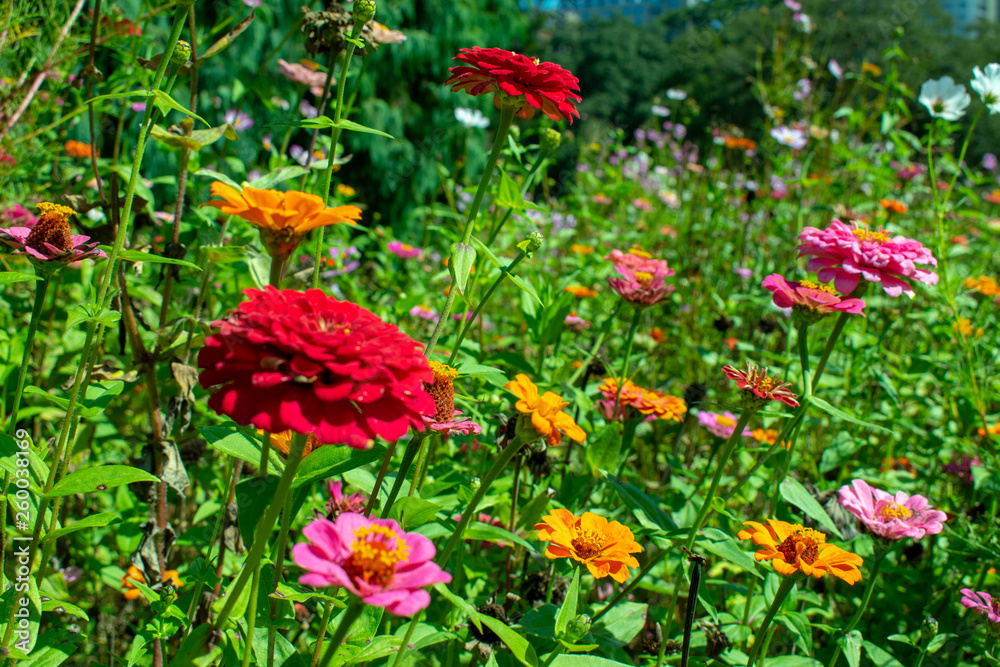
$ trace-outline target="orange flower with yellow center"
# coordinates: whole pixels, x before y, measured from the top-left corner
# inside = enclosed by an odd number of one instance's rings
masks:
[[[776,573],[788,576],[801,573],[819,578],[830,574],[852,585],[861,580],[860,568],[863,564],[863,558],[827,542],[824,533],[802,526],[768,518],[769,527],[754,521],[744,522],[745,528],[736,535],[741,540],[751,540],[762,548],[755,553],[756,561],[771,561]]]
[[[263,244],[272,257],[284,259],[294,251],[306,233],[319,227],[342,223],[354,224],[361,219],[361,210],[355,206],[326,207],[322,199],[315,195],[297,191],[262,190],[248,186],[239,191],[219,181],[211,183],[211,193],[221,199],[206,202],[201,206],[213,206],[226,214],[240,217],[259,228]]]
[[[552,513],[542,518],[542,523],[535,524],[538,540],[552,543],[546,548],[545,555],[548,559],[569,558],[584,564],[595,578],[611,577],[619,583],[625,583],[629,576],[628,567],[639,568],[639,562],[630,554],[642,552],[642,548],[635,540],[631,530],[619,522],[609,520],[587,511],[579,518],[566,509],[555,509]]]
[[[582,444],[587,435],[576,423],[572,417],[562,411],[569,403],[560,396],[550,391],[540,395],[537,387],[525,374],[517,374],[514,380],[506,383],[503,387],[518,397],[515,407],[521,414],[530,416],[531,425],[547,442],[551,447],[559,445],[564,435],[577,442]]]
[[[134,565],[130,565],[129,569],[121,579],[121,585],[125,588],[124,597],[129,600],[134,600],[138,598],[142,595],[141,590],[132,582],[138,582],[145,585],[146,581],[144,574]],[[182,586],[178,571],[174,570],[168,570],[164,572],[164,584],[168,584],[178,588]]]
[[[585,298],[597,296],[599,292],[584,286],[572,285],[567,287],[563,290],[579,298]]]

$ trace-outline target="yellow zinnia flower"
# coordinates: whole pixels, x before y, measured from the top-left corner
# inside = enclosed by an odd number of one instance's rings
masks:
[[[260,229],[262,242],[272,257],[284,259],[293,252],[307,232],[319,227],[341,223],[355,224],[361,217],[361,210],[355,206],[326,207],[322,199],[315,195],[297,191],[262,190],[248,186],[239,191],[219,181],[211,183],[211,193],[221,199],[207,202],[201,206],[212,206],[227,214],[241,217]]]
[[[566,509],[555,509],[551,514],[542,518],[542,523],[534,525],[538,539],[552,543],[546,548],[545,555],[548,559],[569,558],[584,564],[593,576],[598,579],[610,576],[619,583],[625,583],[629,576],[628,567],[639,568],[639,562],[630,554],[642,552],[642,548],[635,540],[631,530],[619,522],[609,520],[590,512],[586,512],[579,518]]]
[[[579,427],[571,416],[562,411],[568,404],[562,397],[550,391],[540,396],[537,386],[524,374],[518,374],[513,381],[508,382],[503,387],[519,398],[515,407],[521,414],[530,416],[530,424],[540,437],[545,437],[549,446],[559,445],[564,434],[571,439],[579,443],[583,443],[587,434]]]

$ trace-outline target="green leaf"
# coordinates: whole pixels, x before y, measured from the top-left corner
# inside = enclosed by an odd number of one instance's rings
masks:
[[[707,539],[700,540],[699,544],[706,550],[750,572],[759,578],[763,578],[758,569],[755,560],[750,553],[741,549],[730,534],[714,528],[703,528],[702,533]]]
[[[845,539],[832,519],[823,508],[799,482],[791,477],[787,477],[780,483],[780,492],[783,499],[799,508],[806,514],[840,539]]]
[[[209,623],[202,623],[193,629],[184,639],[180,646],[176,651],[168,664],[168,667],[193,667],[196,658],[199,658],[205,655],[207,641],[213,632],[213,626]]]
[[[472,521],[467,528],[463,536],[467,540],[476,540],[496,542],[511,542],[516,543],[533,553],[537,552],[536,547],[519,536],[501,527],[488,524],[477,521]]]
[[[626,664],[612,660],[595,656],[585,655],[568,655],[564,654],[556,657],[554,661],[550,663],[551,667],[628,667]]]
[[[260,189],[271,189],[277,184],[287,180],[297,178],[309,172],[311,170],[299,165],[290,165],[281,167],[264,175],[259,178],[247,183],[248,186]]]
[[[78,403],[76,409],[76,414],[87,419],[92,419],[100,415],[111,401],[121,393],[124,387],[124,382],[119,380],[97,382],[88,387],[86,398]],[[24,394],[37,395],[51,402],[64,410],[68,410],[69,404],[68,399],[55,396],[39,387],[29,386],[24,388]]]
[[[443,508],[439,505],[425,499],[414,497],[406,497],[398,499],[391,509],[389,517],[398,521],[405,530],[418,527],[430,521]]]
[[[198,67],[207,59],[216,55],[226,48],[243,32],[247,29],[255,17],[255,10],[252,10],[249,16],[238,24],[225,35],[214,43],[202,54],[201,53],[195,62]],[[173,667],[173,662],[170,666]]]
[[[24,273],[9,271],[0,272],[0,284],[7,284],[25,281],[36,281],[42,279],[38,276]]]
[[[22,659],[17,660],[17,664],[22,667],[57,667],[65,663],[76,650],[84,637],[81,633],[69,631],[63,628],[50,628],[39,636],[35,645],[27,656]],[[12,652],[11,657],[15,657]]]
[[[863,645],[865,652],[872,661],[878,667],[903,667],[901,663],[890,654],[873,643],[868,641],[864,641]]]
[[[632,602],[621,602],[613,608],[592,625],[591,630],[595,640],[605,647],[612,646],[619,648],[632,640],[643,628],[649,605]],[[593,618],[604,605],[599,604],[590,606],[589,615]]]
[[[23,439],[18,440],[5,433],[0,433],[0,468],[11,474],[13,481],[19,477],[17,470],[23,470],[23,467],[17,465],[17,459],[21,456],[18,452],[26,452],[31,473],[28,479],[30,491],[35,494],[41,495],[41,484],[47,479],[49,472],[48,466],[30,446],[30,441]],[[18,442],[29,442],[23,449],[18,446]]]
[[[338,128],[361,133],[367,133],[385,137],[394,140],[393,136],[381,131],[361,125],[353,121],[344,119],[338,124],[332,119],[326,116],[319,116],[311,119],[305,119],[289,124],[293,127],[300,127],[314,129]]]
[[[356,132],[373,134],[391,139],[394,139],[394,137],[382,131],[367,127],[350,120],[345,119],[341,121],[340,126],[343,129]]]
[[[824,400],[819,398],[814,395],[804,397],[804,400],[814,405],[820,409],[837,418],[856,425],[887,433],[892,433],[892,431],[884,427],[868,422],[859,419],[833,406]]]
[[[530,209],[540,211],[546,210],[545,208],[524,200],[519,188],[512,178],[504,171],[500,170],[501,178],[496,199],[496,204],[505,208],[509,208],[515,210]]]
[[[82,323],[87,322],[94,321],[107,327],[111,327],[119,321],[121,317],[120,312],[104,308],[99,311],[95,314],[91,309],[90,304],[77,304],[68,311],[67,316],[67,327],[74,327]]]
[[[576,617],[577,613],[580,582],[581,567],[574,567],[574,573],[571,585],[567,591],[565,598],[556,617],[554,631],[556,638],[561,638],[565,636],[567,627],[570,620]]]
[[[198,176],[207,177],[224,183],[237,190],[241,190],[242,186],[223,173],[213,169],[202,168],[194,172],[194,176]]]
[[[476,248],[478,252],[482,252],[496,268],[501,269],[503,268],[499,259],[484,243],[474,236],[471,239],[472,245]]]
[[[857,630],[853,630],[845,636],[839,639],[838,642],[842,647],[849,667],[859,667],[861,658],[862,636],[861,632]]]
[[[121,465],[106,465],[82,469],[71,473],[59,481],[45,497],[54,497],[93,492],[117,487],[126,484],[143,481],[152,482],[159,482],[158,478],[143,470],[131,466]]]
[[[601,471],[613,470],[617,468],[621,445],[623,426],[617,422],[610,422],[601,431],[588,438],[585,455],[585,459],[593,473],[597,476],[602,474],[607,475]]]
[[[540,305],[543,305],[534,287],[526,280],[511,273],[506,274],[510,280],[524,292]]]
[[[465,613],[473,623],[478,630],[482,631],[482,624],[480,616],[474,607],[465,600],[455,595],[442,583],[437,583],[433,588],[443,597],[455,607]]]
[[[171,258],[144,252],[132,250],[121,250],[118,255],[118,259],[136,262],[161,263],[179,265],[201,271],[201,267],[185,260]],[[99,246],[104,251],[110,253],[111,247]]]
[[[454,243],[451,248],[452,253],[450,267],[454,279],[460,294],[464,294],[467,281],[476,261],[476,251],[472,246],[461,243]]]
[[[176,110],[201,122],[207,127],[211,127],[207,121],[184,107],[165,92],[161,90],[153,90],[154,103],[163,115],[167,116],[170,110]]]
[[[957,634],[949,633],[941,633],[934,636],[928,645],[926,650],[928,654],[933,654],[940,650],[950,638],[959,636]]]
[[[65,601],[51,600],[47,599],[42,601],[42,611],[57,614],[66,614],[89,621],[89,617],[85,611],[74,604]]]
[[[526,639],[504,623],[497,619],[477,613],[481,622],[493,630],[510,650],[512,655],[522,664],[528,667],[538,667],[538,659],[535,649]]]
[[[327,479],[383,458],[386,454],[386,449],[379,445],[367,450],[361,450],[350,447],[334,446],[327,446],[318,448],[305,457],[300,465],[293,483],[293,488],[297,488],[316,480]]]
[[[106,526],[117,521],[121,521],[121,517],[113,513],[107,512],[100,513],[88,516],[67,526],[62,527],[46,534],[41,540],[42,543],[56,539],[67,534],[88,528]]]
[[[676,531],[678,527],[671,517],[661,509],[657,501],[634,486],[605,473],[605,478],[615,489],[622,501],[632,510],[640,524],[648,528],[657,528],[666,532]]]
[[[219,426],[206,426],[197,428],[211,447],[223,453],[250,463],[256,467],[260,465],[261,453],[260,442],[235,429]],[[284,462],[279,452],[272,446],[269,453],[269,472],[280,475],[284,468]]]
[[[165,129],[155,124],[150,131],[150,137],[167,145],[176,148],[187,148],[192,151],[198,151],[205,146],[213,143],[223,136],[230,140],[234,140],[238,138],[234,128],[231,124],[226,124],[206,130],[196,130],[191,132],[190,136],[182,132],[175,131],[171,128]]]

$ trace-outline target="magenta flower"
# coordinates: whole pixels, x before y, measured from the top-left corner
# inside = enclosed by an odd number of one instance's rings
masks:
[[[451,421],[439,423],[435,421],[433,417],[424,416],[424,421],[428,428],[434,431],[448,435],[477,435],[482,433],[482,427],[478,423],[463,417],[459,417],[464,413],[455,409]]]
[[[224,122],[229,123],[236,131],[248,130],[256,123],[247,113],[233,109],[229,109],[224,115]]]
[[[727,439],[731,437],[735,430],[737,422],[737,417],[731,413],[725,412],[720,414],[704,411],[700,411],[697,415],[699,422],[704,428],[717,437]],[[752,433],[746,426],[741,436],[744,437],[752,436]]]
[[[929,534],[939,534],[943,528],[942,522],[946,520],[945,513],[932,508],[926,498],[920,495],[909,496],[904,492],[900,491],[893,495],[885,491],[872,487],[862,480],[857,479],[839,489],[839,498],[842,505],[859,519],[872,534],[883,539],[894,541],[907,537],[920,539]]]
[[[411,316],[420,318],[432,322],[436,323],[439,319],[438,313],[430,307],[417,304],[410,309],[409,314]]]
[[[587,329],[591,326],[591,322],[578,316],[575,312],[572,312],[567,314],[564,320],[564,326],[570,331],[579,333]]]
[[[984,466],[983,462],[979,460],[977,455],[970,456],[968,455],[962,455],[961,457],[943,465],[942,467],[945,472],[954,476],[966,484],[972,484],[974,481],[972,467],[977,466]]]
[[[667,261],[653,258],[646,254],[624,253],[614,248],[605,259],[610,260],[621,277],[608,277],[608,284],[620,296],[634,305],[642,307],[652,306],[674,291],[675,287],[666,283],[665,278],[674,275],[674,270],[669,268]]]
[[[390,241],[387,247],[390,252],[401,258],[406,259],[419,257],[423,252],[419,249],[399,241]]]
[[[336,519],[340,514],[347,513],[359,513],[364,509],[367,499],[362,493],[357,492],[345,498],[340,480],[328,482],[331,499],[326,504],[326,518],[332,521]]]
[[[14,227],[22,227],[33,228],[39,219],[29,211],[19,204],[15,204],[13,207],[7,208],[0,211],[0,219]]]
[[[853,223],[849,226],[834,218],[829,227],[823,230],[807,226],[799,236],[801,243],[798,248],[800,256],[811,256],[806,268],[818,272],[819,281],[826,283],[832,280],[838,292],[847,295],[853,292],[862,277],[869,282],[880,283],[888,296],[897,297],[904,293],[912,298],[915,292],[905,279],[913,279],[926,284],[936,284],[939,278],[934,271],[916,268],[916,264],[927,264],[936,267],[937,261],[928,249],[919,242],[900,236],[892,237],[882,229],[871,231]]]
[[[967,588],[959,590],[963,596],[959,603],[979,614],[985,614],[992,623],[1000,624],[1000,599],[996,598],[985,592],[977,592]]]
[[[89,242],[91,237],[71,234],[68,218],[76,212],[68,207],[46,202],[36,205],[42,216],[30,227],[18,227],[0,228],[0,240],[14,248],[13,254],[28,255],[33,263],[71,263],[94,257],[107,258],[106,254],[97,247],[97,242]]]
[[[779,274],[772,274],[764,279],[762,286],[773,293],[773,303],[780,308],[791,308],[802,311],[824,315],[836,312],[845,312],[865,316],[863,310],[866,304],[863,300],[854,298],[843,298],[835,294],[832,288],[815,284],[810,281],[790,282]]]
[[[306,526],[301,532],[311,542],[295,544],[292,550],[294,562],[308,572],[299,578],[301,584],[317,587],[339,586],[359,597],[368,605],[382,607],[394,615],[410,616],[430,605],[430,596],[423,588],[438,583],[449,583],[452,577],[432,561],[436,551],[430,539],[416,533],[405,533],[396,521],[385,519],[370,519],[355,513],[343,513],[333,522],[326,519],[317,519]]]

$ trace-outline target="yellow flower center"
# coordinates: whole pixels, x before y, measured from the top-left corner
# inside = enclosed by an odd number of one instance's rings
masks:
[[[653,277],[653,275],[647,272],[641,271],[636,271],[635,276],[636,280],[644,287],[648,287]]]
[[[53,213],[65,218],[71,217],[76,214],[75,210],[66,206],[56,204],[49,202],[43,202],[36,204],[36,209],[42,213]]]
[[[890,241],[890,236],[883,230],[879,230],[873,231],[862,228],[856,228],[852,230],[853,235],[861,242],[884,243]]]
[[[799,558],[810,565],[815,562],[820,546],[825,543],[825,535],[812,529],[806,528],[801,528],[786,538],[778,545],[777,550],[784,556],[786,561],[791,564],[797,564]]]
[[[727,427],[731,427],[735,426],[736,422],[729,418],[719,414],[716,418],[717,424]]]
[[[835,294],[835,290],[831,287],[826,285],[822,285],[815,283],[811,281],[806,280],[800,282],[800,285],[805,288],[820,291],[831,294]]]
[[[402,243],[400,247],[402,251],[408,252],[413,250],[413,247],[407,244],[403,243]]]
[[[653,255],[637,247],[633,247],[628,250],[629,254],[633,255],[647,259],[651,259]]]
[[[371,525],[358,528],[355,532],[355,540],[351,547],[352,553],[345,562],[344,568],[348,575],[355,579],[359,579],[375,586],[383,586],[391,582],[396,564],[408,560],[409,547],[393,530],[385,526]]]
[[[603,547],[602,542],[602,536],[598,531],[583,530],[572,540],[571,545],[578,556],[585,560],[592,559],[601,553]]]
[[[895,519],[907,519],[911,517],[913,512],[904,506],[893,502],[888,502],[879,512],[880,516],[888,520]]]

